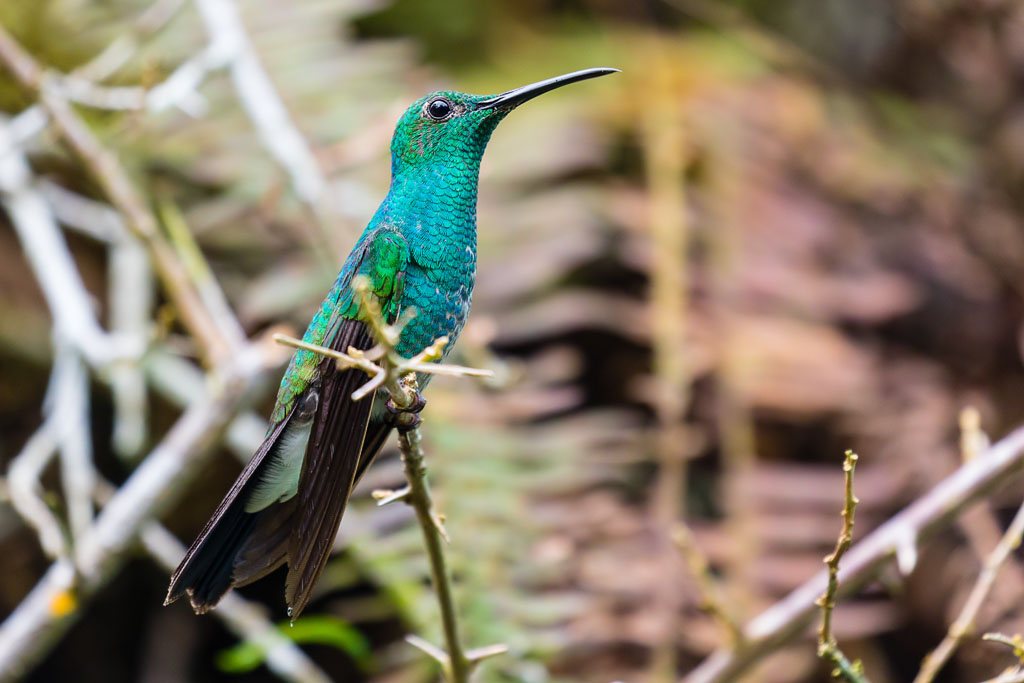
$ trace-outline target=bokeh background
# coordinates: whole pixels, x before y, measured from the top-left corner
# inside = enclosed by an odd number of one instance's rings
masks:
[[[226,69],[209,71],[193,95],[162,111],[78,110],[135,181],[193,273],[213,275],[248,336],[279,326],[301,331],[387,187],[391,127],[407,103],[436,88],[492,93],[579,68],[615,65],[623,73],[559,90],[520,108],[497,129],[483,163],[479,209],[479,273],[472,317],[452,359],[497,370],[495,382],[437,380],[431,387],[425,430],[433,485],[451,535],[450,555],[466,641],[474,646],[504,641],[512,651],[482,666],[482,681],[668,681],[688,672],[729,636],[701,607],[702,598],[666,530],[685,516],[733,615],[744,623],[818,571],[839,530],[844,449],[859,451],[857,538],[902,508],[960,465],[960,412],[969,405],[993,439],[1024,421],[1021,337],[1024,298],[1024,4],[1010,0],[512,0],[427,3],[410,0],[235,0],[248,36],[326,184],[310,194],[268,152]],[[115,485],[125,481],[205,381],[196,348],[144,264],[96,236],[109,198],[51,131],[23,143],[35,185],[52,206],[102,325],[116,328],[118,291],[153,292],[140,303],[149,352],[130,368],[90,370],[87,435],[97,469]],[[418,529],[404,506],[375,507],[367,492],[402,481],[392,445],[360,487],[305,622],[283,630],[334,680],[427,681],[438,671],[402,638],[412,631],[441,642]],[[114,579],[80,609],[79,619],[25,681],[144,682],[275,681],[258,648],[244,644],[214,616],[195,617],[184,603],[161,607],[169,573],[136,548]],[[1023,493],[1012,485],[925,544],[909,578],[890,572],[836,610],[836,635],[876,681],[907,681],[946,630]],[[8,0],[0,4],[0,23],[41,63],[69,73],[120,39],[132,48],[106,84],[154,86],[211,42],[191,2],[116,0]],[[17,234],[0,211],[0,464],[6,469],[41,423],[54,352],[51,315]],[[187,544],[237,474],[272,403],[277,370],[252,394],[241,420],[161,521]],[[50,565],[36,535],[7,504],[0,504],[0,615],[10,614]],[[751,681],[822,681],[829,676],[809,637],[787,644],[755,668]],[[1023,631],[1024,570],[1012,559],[977,622],[982,630]],[[978,682],[1013,662],[1008,649],[970,637],[938,680]],[[240,591],[285,625],[280,573]],[[0,68],[0,121],[6,124],[36,100]],[[60,465],[44,470],[44,500],[64,519]]]

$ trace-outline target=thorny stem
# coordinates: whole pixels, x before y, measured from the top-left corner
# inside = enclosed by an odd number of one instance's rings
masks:
[[[399,444],[405,476],[409,483],[409,493],[407,501],[414,509],[420,526],[429,560],[432,579],[437,594],[448,653],[446,677],[455,683],[467,682],[471,664],[466,657],[460,638],[450,576],[443,547],[443,540],[434,509],[426,472],[420,429],[417,427],[399,435]]]
[[[845,500],[842,514],[843,526],[834,551],[824,559],[828,569],[828,581],[826,593],[819,599],[818,604],[821,608],[822,618],[818,641],[818,656],[828,661],[835,667],[833,675],[854,683],[868,683],[859,661],[850,662],[839,648],[832,632],[832,616],[836,603],[836,597],[839,587],[838,573],[840,560],[851,544],[855,509],[858,500],[853,492],[854,472],[858,457],[853,451],[847,449],[843,466],[845,485]]]

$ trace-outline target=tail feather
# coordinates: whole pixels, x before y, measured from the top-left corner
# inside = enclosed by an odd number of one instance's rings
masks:
[[[231,488],[190,548],[172,577],[165,603],[169,604],[188,593],[195,613],[202,613],[212,609],[232,585],[234,561],[252,533],[264,511],[250,513],[245,511],[245,504],[252,490],[260,480],[258,474],[288,423],[290,418],[285,418],[275,426]]]
[[[251,531],[247,540],[237,553],[233,566],[233,581],[235,586],[242,586],[253,582],[274,571],[286,561],[289,537],[298,498],[292,498],[286,502],[273,505],[260,513],[255,528]]]

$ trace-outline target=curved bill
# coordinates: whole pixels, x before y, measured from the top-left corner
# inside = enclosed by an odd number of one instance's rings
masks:
[[[569,84],[618,72],[620,69],[600,67],[582,70],[558,76],[508,91],[477,103],[476,109],[483,110],[497,108],[511,108],[542,94]]]

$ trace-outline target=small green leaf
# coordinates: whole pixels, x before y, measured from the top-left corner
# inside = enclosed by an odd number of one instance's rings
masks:
[[[346,622],[331,616],[322,615],[301,618],[292,624],[285,622],[277,623],[277,630],[295,643],[311,643],[332,646],[346,653],[362,667],[368,666],[370,659],[370,645],[361,632]],[[250,671],[261,665],[265,661],[266,651],[259,645],[249,641],[245,641],[217,654],[216,666],[224,672],[236,674]]]

